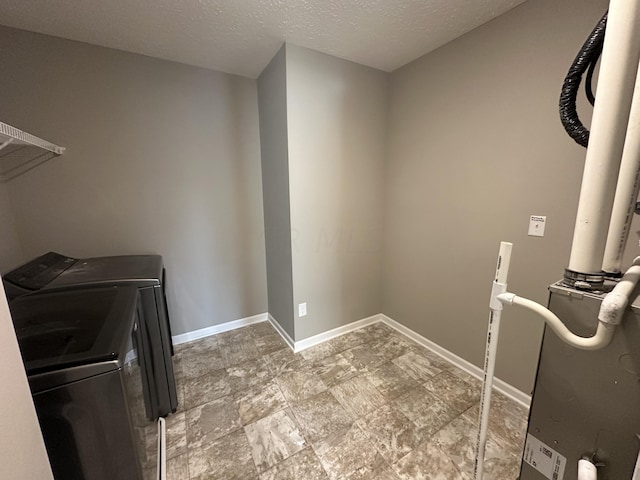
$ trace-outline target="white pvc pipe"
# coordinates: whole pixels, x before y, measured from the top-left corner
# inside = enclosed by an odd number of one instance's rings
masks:
[[[640,480],[640,451],[638,455],[632,478],[632,480]]]
[[[499,294],[506,292],[509,266],[513,244],[508,242],[501,242],[497,262],[496,271],[493,283],[490,304],[490,315],[487,334],[484,369],[484,375],[479,412],[479,423],[476,448],[476,455],[474,465],[474,480],[481,480],[483,476],[484,461],[486,446],[493,381],[495,374],[495,365],[500,326],[501,311],[503,307],[501,302],[497,300]]]
[[[167,480],[166,469],[167,460],[166,457],[166,422],[164,418],[160,417],[157,424],[158,425],[157,452],[157,469],[156,476],[157,480]]]
[[[611,0],[610,4],[598,83],[597,97],[593,113],[589,143],[587,152],[569,265],[570,270],[591,275],[601,271],[607,234],[606,228],[610,221],[614,192],[628,119],[634,83],[640,57],[640,29],[636,28],[640,20],[640,2],[636,0]]]
[[[479,416],[479,424],[476,449],[476,456],[474,466],[474,480],[482,480],[483,476],[484,464],[490,412],[490,407],[493,382],[495,375],[495,361],[497,354],[497,349],[500,327],[501,311],[491,309],[490,314],[489,326],[487,333],[487,349],[485,355],[484,379],[482,389]]]
[[[509,266],[510,265],[513,243],[501,241],[497,263],[495,277],[495,282],[501,284],[507,284]]]
[[[627,241],[640,187],[640,69],[636,79],[628,124],[620,168],[606,244],[602,270],[609,273],[620,273],[623,254]]]
[[[597,468],[593,463],[586,459],[580,459],[578,462],[578,473],[577,480],[597,480]]]
[[[576,348],[586,350],[596,350],[607,346],[610,342],[613,336],[616,325],[599,322],[596,332],[592,337],[581,337],[571,332],[557,316],[545,307],[533,301],[518,296],[512,293],[503,293],[497,297],[500,302],[507,305],[518,305],[535,313],[541,317],[563,341]]]
[[[606,295],[601,304],[598,317],[601,322],[617,325],[621,323],[622,317],[625,309],[629,302],[631,296],[634,290],[640,281],[640,257],[636,257],[633,262],[631,267],[626,271],[622,279],[616,285],[613,290]]]

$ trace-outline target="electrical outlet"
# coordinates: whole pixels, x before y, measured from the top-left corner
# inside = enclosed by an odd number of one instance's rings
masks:
[[[546,220],[546,216],[531,215],[530,220],[528,234],[530,236],[534,236],[543,237],[544,235]]]
[[[300,303],[298,307],[299,310],[298,315],[299,317],[303,317],[307,315],[307,304],[306,302],[304,303]]]

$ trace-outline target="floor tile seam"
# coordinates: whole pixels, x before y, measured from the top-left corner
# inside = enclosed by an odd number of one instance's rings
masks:
[[[351,345],[345,348],[343,348],[339,351],[336,353],[342,353],[353,348],[355,348],[363,345],[368,342],[363,341],[363,342],[357,344]],[[335,337],[338,338],[340,337]]]
[[[325,384],[326,385],[328,390],[329,390],[343,384],[360,376],[365,377],[365,378],[372,372],[366,372],[368,371],[363,372],[359,371],[356,366],[355,366],[349,362],[350,365],[356,370],[357,374],[354,376],[346,378],[342,380],[337,381],[336,383],[330,386]],[[375,385],[367,378],[367,380],[368,380],[381,396],[385,396],[379,391],[378,391]]]
[[[380,442],[376,441],[368,431],[368,430],[361,426],[359,422],[363,420],[364,416],[356,421],[357,425],[364,434],[371,442],[376,450],[380,455],[385,465],[391,468],[393,464],[401,459],[396,460],[396,462],[390,462],[386,459],[385,455],[378,446]],[[410,422],[410,424],[416,428],[416,430],[421,430],[407,417],[401,411],[397,410],[397,413],[401,414],[404,418]],[[407,453],[407,455],[414,451],[418,446],[422,444],[422,441],[421,443],[412,448],[410,452]],[[367,416],[371,415],[387,405],[383,405]]]
[[[188,479],[192,480],[191,479],[192,475],[191,474],[191,465],[192,455],[196,454],[189,447],[189,443],[187,441],[187,465]]]
[[[523,422],[528,423],[528,412],[523,416],[521,416],[511,411],[507,408],[508,409],[501,409],[500,407],[496,407],[495,411],[500,413],[501,416],[507,417],[512,420],[518,422],[525,421]]]
[[[384,408],[391,409],[399,414],[407,420],[418,429],[420,428],[403,412],[399,409],[390,401],[380,406],[371,412],[363,416],[358,418],[357,421],[363,420],[365,418],[373,415]]]
[[[332,478],[331,477],[330,473],[325,469],[324,465],[321,460],[321,455],[318,454],[316,450],[316,446],[330,436],[331,434],[322,437],[313,442],[309,439],[307,439],[305,434],[305,439],[320,463],[328,478]],[[295,409],[293,406],[291,409],[298,423],[302,429],[302,423],[299,419]],[[351,422],[349,425],[349,429],[355,424],[355,420],[351,418]],[[348,411],[347,414],[351,417]]]
[[[521,458],[518,454],[513,454],[506,449],[499,445],[493,440],[493,448],[498,447],[499,456],[494,458],[499,458],[503,455],[507,461],[517,461]],[[434,442],[434,445],[442,451],[447,457],[451,459],[453,463],[459,470],[463,477],[468,478],[472,478],[468,474],[466,470],[463,471],[456,461],[453,459],[446,449],[442,448],[441,446]],[[477,446],[476,442],[472,437],[472,444],[473,458],[475,462],[475,455],[476,457]],[[485,457],[485,461],[489,460],[491,457],[488,456],[489,451],[490,450],[486,449],[487,454]],[[490,440],[491,439],[487,439],[487,446]]]
[[[398,478],[402,476],[398,472],[399,469],[398,464],[406,458],[428,444],[439,453],[438,457],[446,458],[460,475],[464,479],[466,480],[466,477],[462,471],[460,470],[455,461],[434,442],[430,439],[424,442],[423,442],[418,445],[408,453],[399,459],[391,465],[392,471],[397,474]]]
[[[216,369],[208,371],[205,373],[201,375],[199,375],[195,377],[190,377],[180,378],[179,380],[182,384],[183,388],[184,386],[184,382],[194,381],[202,378],[208,375],[212,375],[212,374],[221,370],[223,369],[228,376],[228,372],[226,372],[227,368],[228,367],[223,367],[223,368]]]
[[[412,379],[420,384],[430,381],[433,376],[428,379],[429,380],[424,380],[421,376],[417,375],[413,372],[394,362],[394,361],[399,359],[401,357],[396,357],[391,360],[390,361],[399,368],[405,373],[412,378]]]
[[[504,443],[505,445],[509,445],[513,442],[510,439],[496,431],[497,427],[501,427],[502,425],[497,424],[496,421],[490,418],[488,428],[488,434],[498,438],[498,443]],[[469,421],[473,423],[473,421],[470,417],[475,417],[476,421],[473,425],[477,427],[477,423],[479,414],[471,414],[465,415],[477,406],[479,406],[479,401],[473,403],[470,407],[461,414],[465,416]],[[521,433],[526,434],[526,430]],[[525,423],[525,430],[526,428],[526,421]],[[523,444],[522,448],[525,446]]]
[[[180,380],[183,384],[186,382],[197,380],[205,376],[210,375],[220,370],[225,370],[226,372],[226,367],[222,367],[224,368],[213,369],[215,370],[209,370],[202,374],[193,377],[187,376],[183,376],[185,377],[180,379]]]
[[[285,398],[285,401],[289,406],[290,400],[287,395],[286,395],[282,386],[280,383],[280,376],[282,375],[278,375],[274,377],[274,380],[284,398]]]
[[[271,412],[267,415],[257,419],[247,424],[242,426],[241,428],[245,428],[255,424],[262,420],[263,420],[268,417],[284,411],[289,410],[294,416],[297,426],[300,427],[300,423],[295,415],[295,413],[293,409],[288,403],[285,407],[275,410]],[[303,434],[303,438],[307,441],[306,438],[305,438]]]
[[[262,355],[262,358],[265,363],[275,378],[282,374],[283,373],[276,373],[276,366],[271,364],[273,363],[269,360],[267,360],[267,357],[269,357],[283,350],[291,350],[287,347],[284,348],[268,354]]]
[[[303,427],[302,423],[298,417],[296,410],[294,406],[287,397],[282,389],[282,388],[275,378],[274,379],[275,383],[285,401],[286,406],[285,409],[288,408],[295,421],[297,426],[300,431],[301,436],[303,437],[306,443],[310,446],[311,444]],[[273,414],[278,412],[272,412]]]
[[[448,398],[436,391],[431,390],[426,387],[425,384],[421,384],[422,387],[439,401],[444,404],[451,404],[451,398]],[[473,400],[470,405],[467,406],[461,413],[461,414],[465,412],[470,408],[474,406],[479,400]],[[456,395],[454,400],[459,400],[459,395]],[[429,382],[424,382],[427,383]]]
[[[321,438],[314,442],[309,442],[309,444],[324,470],[328,478],[332,478],[330,473],[326,469],[322,461],[322,458],[324,455],[319,454],[316,449],[319,448],[318,445],[332,435],[331,435]],[[345,427],[345,430],[351,430],[352,428],[356,428],[364,435],[367,440],[370,440],[366,432],[358,425],[356,419],[350,423],[348,427]],[[374,442],[370,442],[374,447],[379,454],[379,452]],[[337,478],[343,478],[341,476]]]
[[[221,435],[214,438],[210,439],[209,438],[210,442],[214,442],[220,439],[232,434],[245,427],[243,426],[240,420],[240,426]],[[189,428],[188,423],[185,427],[185,435],[187,443],[187,449],[189,449],[189,445],[195,444],[196,440],[194,439],[189,440]],[[202,445],[197,446],[198,449],[206,448],[207,445],[200,444]]]
[[[397,393],[394,388],[386,394],[380,390],[381,386],[374,385],[378,390],[378,391],[385,399],[388,404],[392,404],[392,403],[408,394],[409,393],[401,393],[404,389],[408,388],[412,388],[423,387],[415,378],[409,377],[402,380],[404,381],[408,380],[415,383],[409,385],[405,384],[399,385]],[[373,375],[374,372],[371,372],[366,376]],[[372,384],[371,378],[367,378]]]
[[[432,376],[429,380],[424,381],[423,383],[427,383],[433,381],[437,381],[437,377],[440,377],[446,375],[447,373],[451,373],[450,370],[446,369],[445,369],[441,371]],[[460,381],[463,381],[461,378]]]
[[[275,382],[275,377],[261,380],[258,383],[247,386],[243,388],[231,389],[233,391],[229,394],[232,395],[235,401],[238,401],[239,399],[244,397],[251,393],[259,387],[263,387],[272,382]]]
[[[187,448],[185,453],[182,455],[185,455],[186,459],[187,480],[191,478],[191,476],[189,462],[190,464],[189,459],[188,453],[189,454],[188,444],[187,443]],[[166,479],[169,480],[174,480],[172,479]]]
[[[328,393],[332,395],[332,396],[348,416],[350,421],[349,428],[350,428],[356,423],[358,419],[353,417],[352,413],[347,410],[340,403],[330,390],[326,390],[326,391],[313,395],[302,401],[307,401],[315,397]],[[302,426],[302,422],[300,421],[296,412],[299,408],[294,404],[290,407],[299,425]],[[307,440],[311,447],[320,442],[325,440],[328,436],[324,436],[316,441]],[[319,456],[316,452],[314,447],[314,453]],[[329,475],[327,471],[327,475]]]
[[[186,408],[182,411],[188,411],[201,406],[207,403],[209,403],[213,401],[218,400],[226,396],[232,395],[230,394],[232,393],[229,393],[225,394],[213,397],[207,397],[207,399],[203,401],[199,401],[199,402],[193,405],[192,405],[188,408],[184,407]]]
[[[462,416],[462,414],[459,414],[448,421],[444,424],[437,430],[433,432],[429,435],[415,447],[412,451],[417,449],[426,444],[432,442],[436,435],[440,432],[446,428],[454,421],[458,418]],[[409,421],[419,430],[425,430],[427,427],[421,427],[414,421],[409,418]],[[399,459],[398,461],[402,460],[406,455]]]
[[[312,451],[318,462],[323,471],[328,479],[332,479],[330,474],[325,467],[323,463],[320,455],[318,455],[316,451],[311,442],[309,442],[309,446],[308,448]]]
[[[249,446],[249,454],[251,458],[251,465],[253,466],[256,473],[256,478],[258,478],[267,471],[271,468],[276,466],[279,462],[262,472],[261,473],[255,458],[252,451],[252,445],[249,439],[246,429],[249,425],[253,425],[253,423],[257,423],[257,421],[250,424],[242,427],[243,433],[246,439]],[[282,461],[287,460],[286,459],[280,460]],[[277,411],[272,413],[278,413]]]
[[[354,422],[358,420],[361,417],[359,417],[353,412],[351,410],[348,406],[344,405],[340,398],[335,394],[333,390],[339,385],[335,385],[337,386],[332,387],[328,390],[330,393],[338,403],[347,413],[353,420]],[[349,380],[353,380],[353,377],[352,379]],[[346,380],[345,382],[342,383],[346,383]]]
[[[490,421],[488,431],[488,438],[491,438],[493,442],[497,443],[500,446],[507,450],[506,446],[507,447],[513,443],[510,439],[502,435],[494,429],[491,428],[492,421],[491,423]],[[466,414],[476,407],[480,403],[476,401],[473,405],[463,412],[460,416],[462,416],[471,423],[477,428],[478,415]],[[524,443],[525,442],[521,442],[523,445],[518,449],[524,448]],[[518,458],[522,456],[519,454],[515,454]],[[475,422],[471,417],[475,417]]]
[[[512,450],[512,447],[514,447],[513,443],[502,437],[495,439],[499,436],[494,433],[496,432],[488,432],[487,440],[497,445],[502,451],[511,456],[517,461],[521,460],[524,452],[524,442],[519,446],[517,451]]]
[[[291,402],[295,403],[296,399],[289,399],[282,387],[282,386],[278,380],[281,376],[290,373],[298,373],[298,370],[294,370],[293,372],[286,372],[282,374],[275,377],[277,383],[285,400],[287,403]],[[325,392],[329,390],[329,387],[319,378],[317,378],[322,384],[326,389],[322,391],[305,398],[300,399],[299,402],[304,401],[310,398]],[[307,373],[311,373],[317,377],[313,372],[309,371],[304,372]]]
[[[466,470],[463,470],[456,460],[453,459],[441,446],[436,443],[438,442],[432,442],[431,445],[440,452],[440,454],[448,459],[451,464],[464,480],[471,480],[471,477],[467,474]]]
[[[508,460],[513,460],[517,462],[521,457],[519,454],[513,453],[507,448],[502,445],[494,439],[489,435],[487,438],[487,445],[492,444],[492,448],[495,448],[497,451],[499,456],[506,456]],[[474,455],[474,460],[477,448],[477,435],[473,434],[471,438],[471,445]],[[436,442],[436,446],[438,446],[445,454],[449,455],[446,450],[442,449]],[[474,427],[473,422],[468,423],[472,423],[472,427]],[[453,421],[460,417],[456,417]],[[467,418],[462,420],[468,420]]]
[[[268,469],[263,472],[258,474],[259,478],[278,467],[282,463],[289,459],[294,457],[300,454],[306,450],[310,450],[312,454],[316,457],[318,463],[327,477],[330,478],[318,456],[312,447],[310,441],[307,446],[301,450],[286,458],[272,466]],[[304,478],[299,480],[305,480]]]

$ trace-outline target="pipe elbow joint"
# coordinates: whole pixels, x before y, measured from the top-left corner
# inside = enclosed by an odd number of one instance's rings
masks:
[[[505,292],[500,294],[496,297],[499,302],[504,305],[513,305],[514,300],[516,296],[517,295],[509,292]]]
[[[598,316],[598,320],[604,323],[614,325],[618,325],[621,323],[624,312],[629,300],[628,296],[622,293],[616,292],[615,290],[606,295],[601,304]]]

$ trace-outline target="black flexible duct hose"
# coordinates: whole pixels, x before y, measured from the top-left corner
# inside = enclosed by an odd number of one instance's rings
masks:
[[[595,96],[593,92],[592,85],[592,81],[595,69],[599,58],[602,52],[602,43],[600,48],[595,54],[595,56],[591,62],[588,69],[587,74],[585,81],[585,93],[589,102],[593,107],[595,104]]]
[[[564,127],[567,132],[576,142],[584,147],[588,145],[590,131],[582,124],[577,113],[576,104],[577,94],[583,74],[592,64],[591,71],[592,74],[603,44],[607,18],[607,13],[605,13],[585,42],[573,62],[565,79],[563,84],[559,103],[561,120]]]

